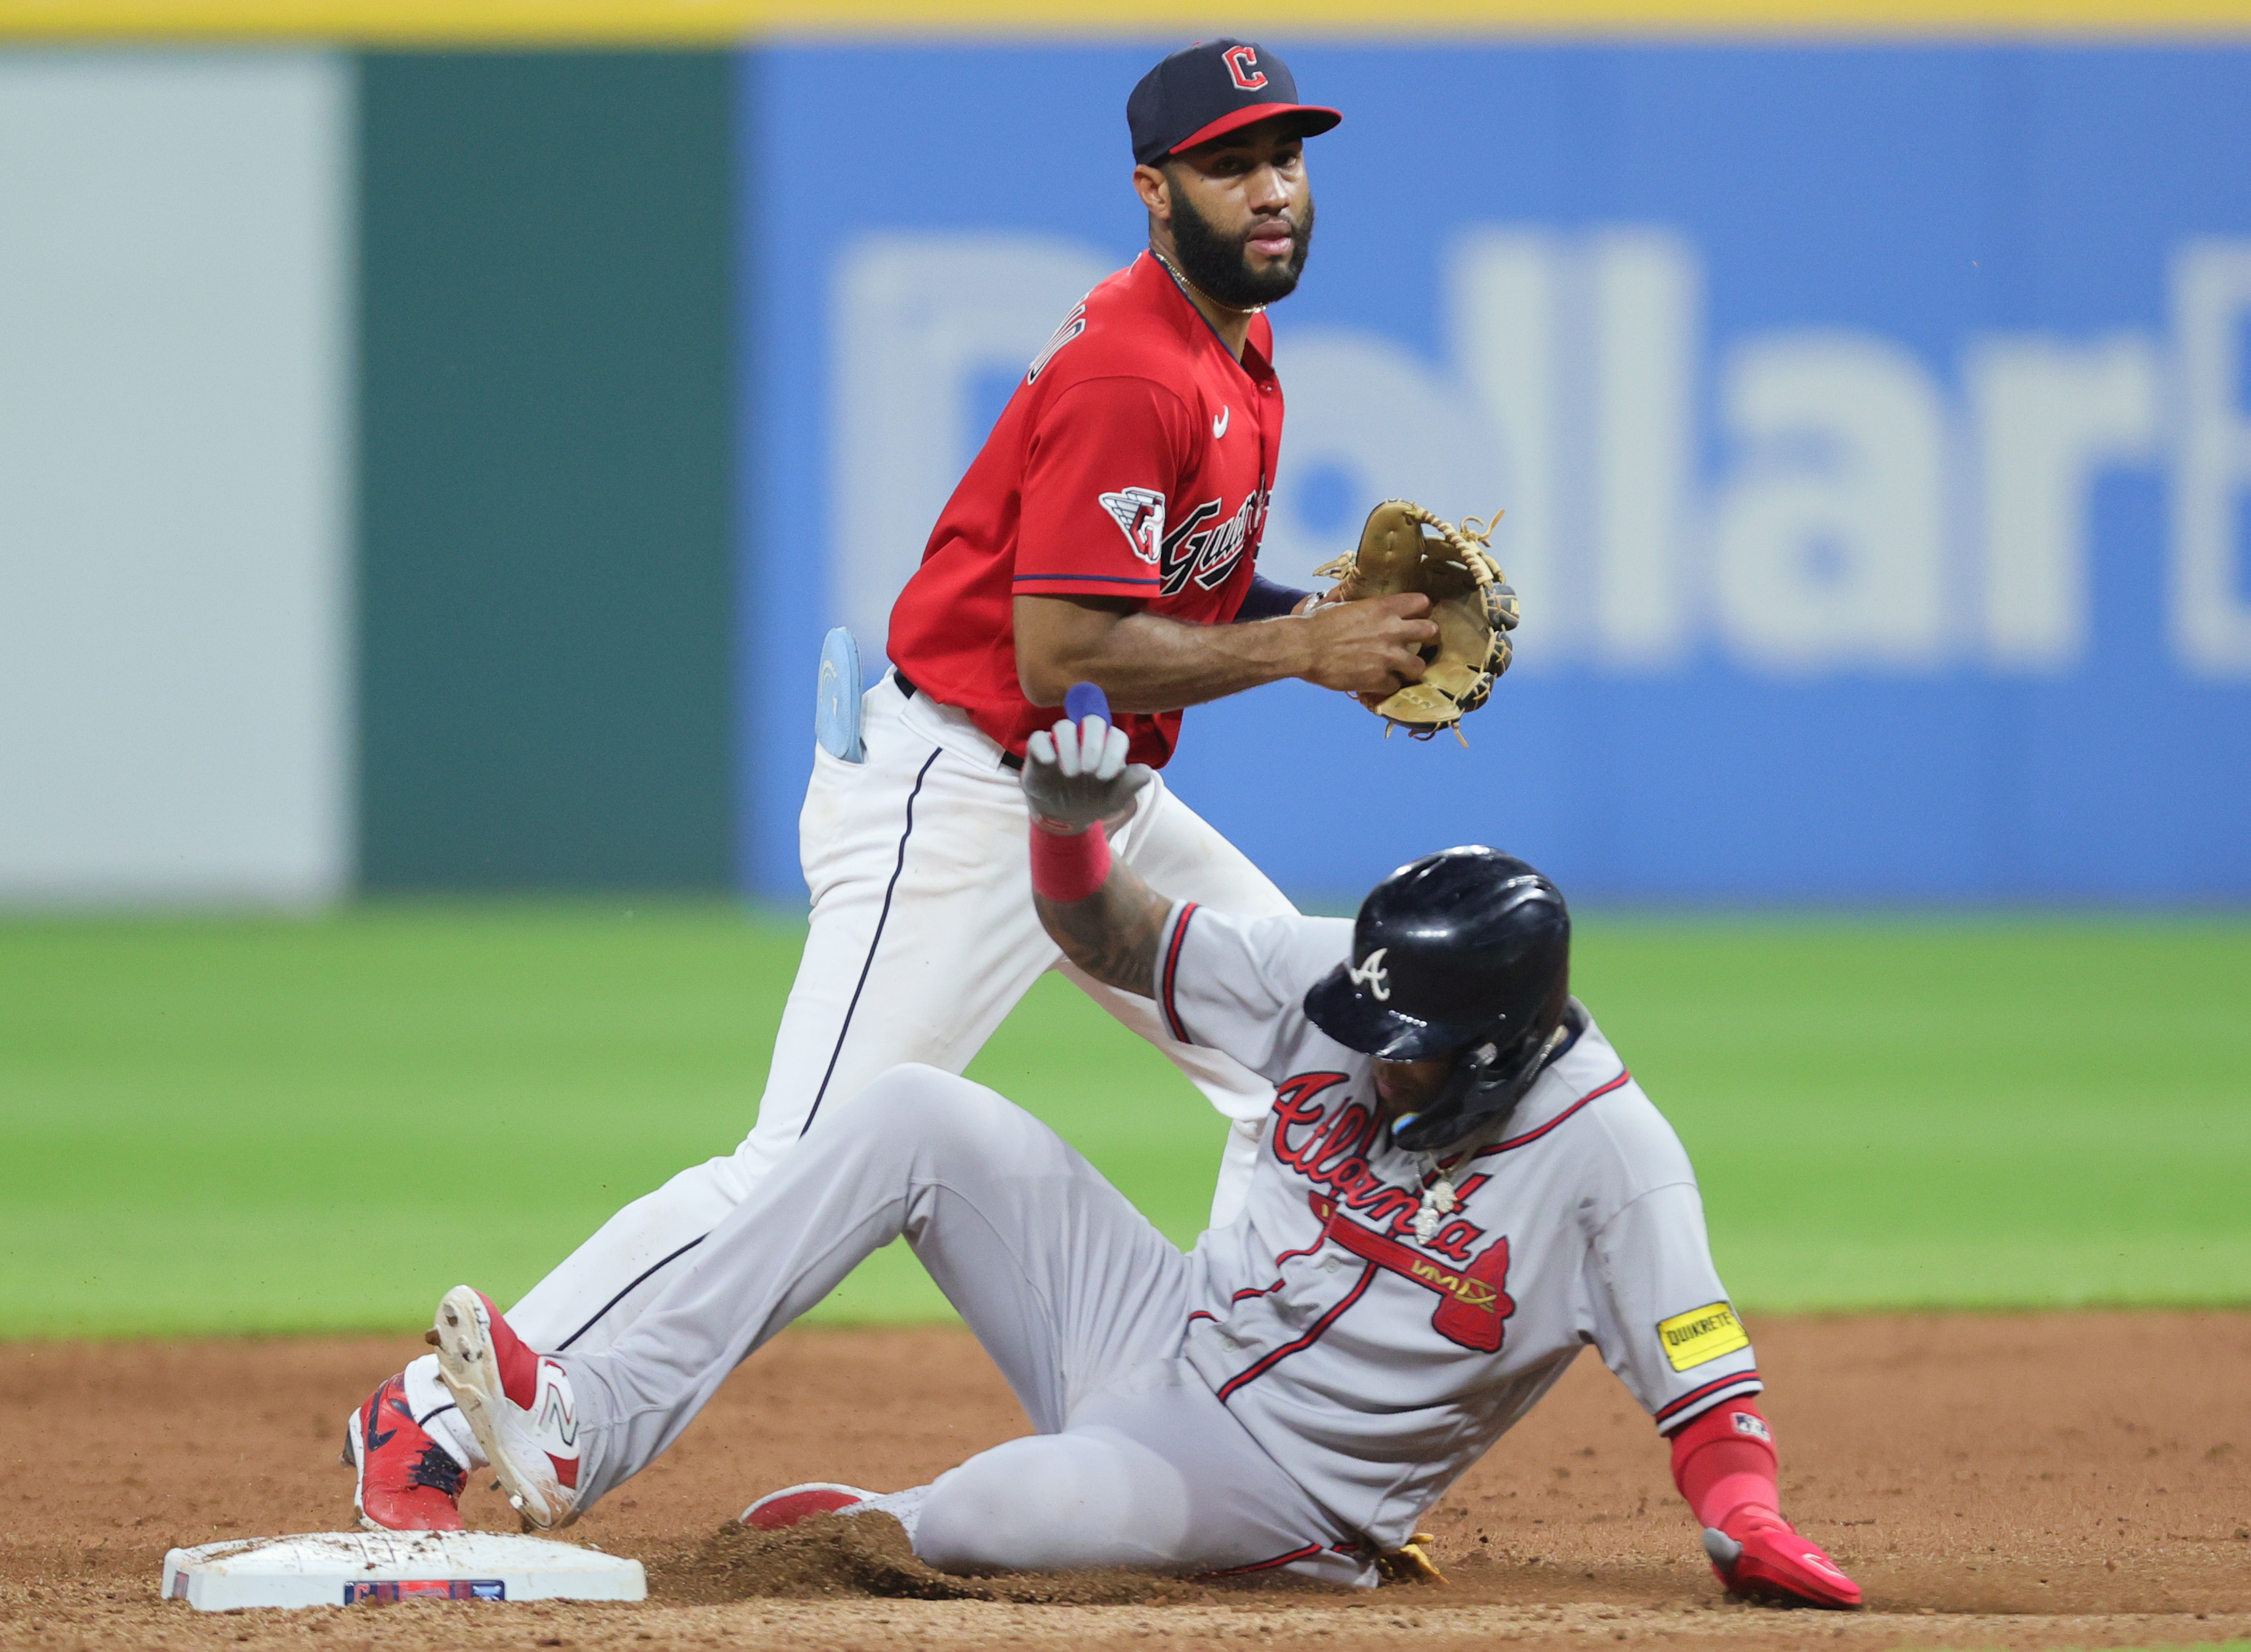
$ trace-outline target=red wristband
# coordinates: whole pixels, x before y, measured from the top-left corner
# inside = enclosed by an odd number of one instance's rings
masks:
[[[1720,1527],[1736,1510],[1749,1505],[1778,1510],[1777,1460],[1767,1424],[1753,1402],[1747,1398],[1723,1401],[1678,1431],[1672,1438],[1672,1466],[1676,1485],[1704,1527]]]
[[[1066,834],[1045,831],[1035,824],[1030,830],[1029,867],[1032,886],[1036,894],[1057,903],[1073,903],[1088,898],[1100,888],[1111,869],[1112,855],[1103,825],[1098,821],[1081,833]]]

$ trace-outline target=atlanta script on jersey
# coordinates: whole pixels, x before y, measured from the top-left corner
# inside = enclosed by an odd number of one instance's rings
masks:
[[[939,518],[918,569],[893,607],[889,655],[918,688],[967,712],[981,730],[1012,752],[1055,715],[1025,700],[1015,668],[1012,602],[1016,596],[1119,597],[1185,623],[1229,622],[1249,587],[1279,448],[1284,400],[1271,363],[1271,328],[1258,316],[1238,362],[1155,259],[1145,254],[1075,306],[1035,361]],[[1175,713],[1120,715],[1135,760],[1161,766],[1174,749],[1181,717]]]
[[[1243,1218],[1199,1241],[1211,1287],[1205,1307],[1190,1314],[1183,1355],[1265,1449],[1339,1519],[1386,1548],[1405,1542],[1419,1516],[1554,1384],[1583,1346],[1592,1344],[1666,1433],[1728,1398],[1762,1391],[1751,1349],[1711,1263],[1698,1189],[1684,1149],[1579,1004],[1569,1011],[1577,1036],[1528,1091],[1504,1137],[1463,1165],[1398,1151],[1379,1135],[1371,1059],[1329,1040],[1303,1015],[1304,992],[1351,949],[1350,921],[1284,916],[1241,919],[1183,902],[1169,916],[1153,991],[1174,1035],[1228,1053],[1277,1086]],[[1419,1241],[1415,1219],[1442,1167],[1461,1201]]]

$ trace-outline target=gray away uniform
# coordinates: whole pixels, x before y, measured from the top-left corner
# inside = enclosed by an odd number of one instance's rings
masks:
[[[897,1068],[828,1116],[699,1248],[698,1258],[606,1352],[559,1357],[577,1396],[582,1509],[666,1449],[739,1360],[826,1295],[870,1251],[903,1234],[999,1365],[1039,1432],[987,1451],[889,1505],[908,1523],[920,1557],[947,1570],[1042,1570],[1121,1566],[1203,1573],[1282,1566],[1336,1581],[1374,1582],[1373,1556],[1406,1543],[1421,1515],[1592,1344],[1667,1434],[1721,1400],[1761,1391],[1750,1346],[1713,1268],[1693,1173],[1680,1144],[1590,1020],[1524,1097],[1501,1139],[1445,1172],[1462,1202],[1418,1241],[1414,1219],[1443,1162],[1377,1141],[1370,1059],[1324,1035],[1302,1013],[1306,988],[1350,952],[1349,922],[1283,915],[1243,919],[1182,903],[1168,919],[1152,994],[1175,1037],[1225,1053],[1277,1087],[1243,1215],[1181,1255],[1055,1133],[987,1089],[926,1067]]]

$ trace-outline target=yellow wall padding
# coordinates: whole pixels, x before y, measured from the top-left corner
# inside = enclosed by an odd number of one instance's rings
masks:
[[[0,40],[325,40],[375,45],[715,45],[761,38],[1134,38],[1163,41],[1221,28],[1277,39],[1481,38],[1872,40],[2024,39],[2168,40],[2251,38],[2251,0],[1230,0],[1222,7],[1206,0],[0,0]]]

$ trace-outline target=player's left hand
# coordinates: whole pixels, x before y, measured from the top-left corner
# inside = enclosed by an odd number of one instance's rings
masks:
[[[1108,721],[1106,699],[1091,685],[1075,686],[1066,708],[1083,715],[1063,717],[1049,729],[1033,733],[1027,743],[1022,782],[1034,824],[1045,831],[1066,835],[1082,833],[1097,821],[1112,824],[1123,819],[1152,775],[1148,766],[1127,762],[1128,736]]]
[[[1770,1604],[1853,1610],[1862,1604],[1861,1590],[1819,1546],[1800,1535],[1776,1511],[1748,1505],[1729,1516],[1723,1528],[1705,1530],[1702,1541],[1716,1575],[1732,1595]]]

